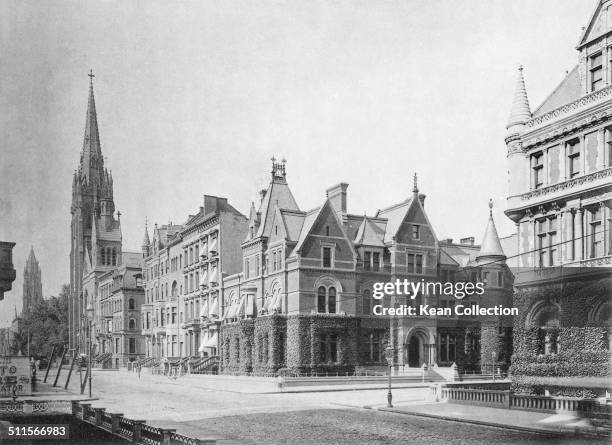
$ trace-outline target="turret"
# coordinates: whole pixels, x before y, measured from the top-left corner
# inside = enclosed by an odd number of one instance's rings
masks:
[[[141,247],[143,256],[143,258],[147,258],[149,256],[151,244],[148,232],[148,229],[146,219],[145,221],[145,232],[143,242]]]
[[[532,118],[523,75],[523,67],[519,66],[517,75],[517,79],[512,107],[506,128],[508,133],[505,140],[507,147],[508,169],[508,197],[512,197],[523,193],[527,190],[528,172],[529,171],[526,158],[523,154],[521,136],[525,128],[525,124]]]

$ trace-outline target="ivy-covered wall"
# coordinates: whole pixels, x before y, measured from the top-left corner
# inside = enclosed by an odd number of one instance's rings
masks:
[[[588,382],[588,378],[606,378],[610,376],[611,355],[609,349],[609,337],[610,327],[605,321],[593,318],[593,310],[604,302],[609,301],[612,290],[611,279],[577,281],[519,289],[514,295],[514,304],[519,310],[519,314],[514,321],[514,351],[510,370],[512,381],[512,390],[519,393],[542,394],[547,390],[552,395],[587,397],[594,397],[602,392],[603,388],[596,383]],[[544,329],[537,325],[537,305],[543,302],[551,304],[559,308],[559,326],[551,326]],[[553,346],[546,346],[546,335]]]

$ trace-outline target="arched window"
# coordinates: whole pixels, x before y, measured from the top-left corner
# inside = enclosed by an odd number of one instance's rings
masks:
[[[335,287],[330,287],[328,290],[328,312],[331,313],[336,313],[336,291]]]
[[[130,298],[128,304],[128,308],[131,309],[135,309],[135,302],[133,298]]]
[[[134,319],[132,318],[130,319],[129,320],[129,329],[132,330],[136,328],[136,323]]]
[[[325,313],[326,311],[325,304],[326,306],[326,290],[324,286],[320,286],[318,289],[317,296],[317,311],[320,313]]]

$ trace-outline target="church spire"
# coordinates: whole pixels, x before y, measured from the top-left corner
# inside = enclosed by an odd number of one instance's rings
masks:
[[[103,164],[98,126],[93,86],[93,79],[95,76],[91,69],[89,75],[90,79],[88,105],[86,115],[86,119],[82,152],[82,160],[81,165],[82,173],[90,180],[91,170],[103,171]]]
[[[506,259],[506,255],[504,254],[492,214],[493,200],[489,199],[489,220],[481,246],[480,250],[475,260],[479,260],[483,258],[492,259]]]
[[[517,80],[513,102],[508,122],[506,127],[509,131],[514,126],[525,124],[532,117],[525,85],[523,74],[523,68],[521,64],[518,69]]]

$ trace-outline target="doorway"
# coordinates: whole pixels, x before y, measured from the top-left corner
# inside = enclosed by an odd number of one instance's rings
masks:
[[[419,367],[422,361],[421,354],[421,342],[418,336],[414,335],[409,339],[408,352],[408,363],[409,367]]]

